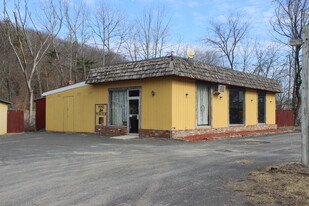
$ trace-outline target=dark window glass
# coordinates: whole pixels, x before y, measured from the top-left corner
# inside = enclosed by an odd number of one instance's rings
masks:
[[[229,120],[230,124],[244,124],[244,90],[240,89],[232,88],[229,91]]]
[[[139,95],[139,90],[129,90],[129,97],[138,97]]]
[[[130,110],[130,115],[134,114],[138,115],[139,113],[139,100],[130,100],[129,108]]]
[[[102,124],[104,124],[104,118],[103,117],[99,117],[99,122],[100,126]]]
[[[266,96],[265,92],[258,92],[258,123],[265,123],[265,118],[266,120],[265,116],[266,110],[265,112],[266,108]]]

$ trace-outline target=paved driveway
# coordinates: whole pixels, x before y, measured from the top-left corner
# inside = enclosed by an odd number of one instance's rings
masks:
[[[274,136],[232,140],[200,142],[192,143],[174,140],[158,139],[143,139],[117,140],[102,136],[89,134],[35,133],[26,133],[28,134],[0,136],[0,205],[155,205],[240,205],[245,201],[226,186],[228,182],[242,177],[248,172],[257,168],[286,161],[300,161],[300,134],[282,134]],[[253,164],[241,164],[248,162]]]

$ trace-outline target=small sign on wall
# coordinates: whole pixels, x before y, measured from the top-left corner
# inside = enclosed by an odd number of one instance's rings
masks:
[[[96,126],[107,126],[107,104],[96,104],[95,107],[95,116]]]

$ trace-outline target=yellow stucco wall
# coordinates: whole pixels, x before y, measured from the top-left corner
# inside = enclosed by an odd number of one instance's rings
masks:
[[[196,127],[196,82],[193,80],[187,80],[176,78],[174,78],[172,82],[172,127],[177,130],[194,129],[198,128],[203,129],[204,127]],[[220,95],[211,93],[211,108],[210,127],[205,127],[206,128],[223,128],[229,126],[229,95],[228,88],[227,86],[225,93],[219,94]],[[251,89],[246,89],[245,96],[245,125],[258,125],[258,95],[257,90]],[[267,124],[275,124],[275,104],[271,104],[270,101],[275,102],[275,94],[269,92],[267,95],[268,104],[266,104],[267,110],[266,112]],[[188,96],[184,95],[188,92]]]
[[[266,95],[266,124],[276,124],[276,97],[274,93],[267,92]]]
[[[96,87],[90,85],[70,90],[46,96],[46,129],[49,131],[63,131],[86,132],[94,132],[94,105],[99,104],[103,102],[103,92]],[[64,118],[68,118],[73,125],[69,127],[70,128],[66,129]],[[65,106],[64,104],[72,105],[74,108],[66,108],[71,111],[64,111]]]
[[[168,78],[162,78],[158,79],[151,79],[144,81],[143,80],[139,81],[142,88],[142,93],[141,100],[142,98],[141,125],[141,129],[148,129],[167,130],[171,129],[172,121],[172,117],[171,113],[172,109],[172,80]],[[152,96],[151,91],[155,91],[155,96]]]
[[[0,102],[0,135],[6,134],[7,132],[7,115],[8,105],[4,103]]]
[[[154,129],[167,130],[171,128],[172,122],[171,113],[170,113],[172,106],[172,80],[168,78],[158,78],[156,79],[135,80],[98,84],[94,86],[90,85],[53,94],[47,96],[46,109],[46,129],[49,131],[68,131],[63,128],[69,126],[64,124],[64,118],[69,118],[70,122],[73,122],[73,129],[69,129],[77,132],[95,132],[95,104],[108,104],[108,88],[141,87],[142,92],[141,97],[141,129]],[[73,111],[63,111],[64,104],[73,105]],[[155,96],[152,96],[151,91],[155,91]]]
[[[229,123],[229,113],[228,115],[229,109],[228,110],[229,104],[229,92],[227,87],[226,90],[224,93],[218,94],[213,94],[212,97],[212,127],[215,128],[219,128],[228,127]]]
[[[108,88],[141,87],[141,115],[140,113],[141,128],[146,129],[169,130],[173,128],[177,130],[212,128],[224,128],[229,126],[229,91],[228,86],[225,92],[218,95],[211,93],[211,99],[210,127],[196,127],[196,81],[194,80],[172,77],[157,78],[140,80],[134,80],[90,85],[53,94],[47,96],[46,109],[46,130],[51,131],[95,132],[95,104],[108,104]],[[246,89],[245,100],[245,125],[256,125],[258,120],[258,99],[257,90],[250,89]],[[266,124],[275,124],[275,109],[276,107],[275,94],[268,92],[266,96]],[[73,123],[69,125],[65,125],[65,118]],[[72,106],[72,110],[63,110]],[[151,95],[154,90],[155,96]],[[69,105],[65,107],[64,104]]]
[[[195,129],[196,127],[196,84],[194,80],[191,80],[174,78],[172,81],[172,125],[173,129],[180,130],[191,129]]]
[[[256,90],[250,89],[246,89],[245,100],[245,124],[248,125],[257,125],[258,121],[258,95]]]

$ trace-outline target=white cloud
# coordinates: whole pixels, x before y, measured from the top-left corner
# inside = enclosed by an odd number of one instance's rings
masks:
[[[258,11],[256,7],[252,6],[245,6],[247,7],[243,7],[241,10],[247,15],[256,15]]]
[[[186,4],[190,7],[196,7],[202,5],[197,1],[190,1]]]
[[[208,16],[200,13],[198,12],[192,12],[192,16],[194,17],[194,20],[197,25],[205,25],[205,23],[208,19]]]

